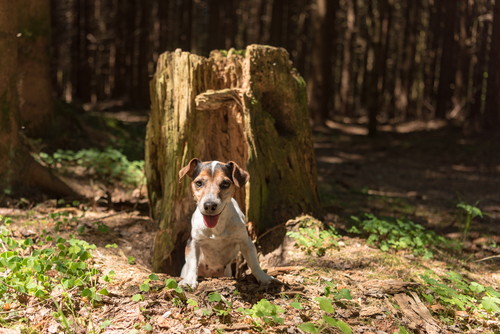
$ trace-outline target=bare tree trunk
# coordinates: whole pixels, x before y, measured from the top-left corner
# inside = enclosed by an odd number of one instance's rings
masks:
[[[313,25],[313,37],[311,53],[311,69],[308,82],[309,109],[315,126],[320,126],[324,125],[329,116],[333,91],[332,56],[333,55],[332,48],[333,40],[331,32],[333,30],[329,24],[333,21],[334,15],[334,1],[328,0],[316,0],[313,12],[312,27]]]
[[[63,182],[51,174],[49,170],[43,167],[34,160],[23,145],[19,134],[20,102],[20,95],[26,91],[26,87],[19,83],[19,72],[18,61],[20,57],[19,39],[17,35],[20,30],[19,23],[21,23],[19,12],[26,8],[20,8],[18,3],[8,0],[0,0],[0,49],[2,53],[0,60],[0,189],[0,199],[5,195],[14,192],[14,188],[23,187],[37,187],[53,194],[75,195],[74,191]],[[30,100],[37,105],[37,100]],[[26,72],[21,74],[26,76]]]
[[[436,105],[436,118],[445,119],[451,107],[451,100],[453,91],[452,86],[454,82],[454,74],[456,69],[455,54],[456,50],[455,31],[458,2],[456,1],[444,1],[444,24],[442,28],[442,52],[440,64],[439,82]]]
[[[314,212],[318,206],[318,197],[316,183],[316,171],[306,101],[305,82],[292,67],[286,50],[266,46],[252,45],[245,50],[245,58],[229,51],[227,57],[213,50],[209,59],[178,50],[162,54],[159,59],[156,73],[151,83],[152,113],[147,127],[146,148],[146,172],[152,216],[159,224],[160,229],[156,237],[153,254],[153,269],[178,275],[184,259],[184,245],[190,230],[190,218],[194,209],[194,204],[187,183],[179,184],[177,173],[192,158],[197,157],[204,160],[234,161],[251,173],[250,184],[235,197],[251,222],[261,231],[304,212]]]
[[[0,166],[0,198],[6,193],[10,192],[14,176],[14,155],[19,145],[18,126],[17,120],[15,116],[18,112],[18,101],[16,88],[17,82],[16,70],[17,66],[18,46],[18,40],[16,36],[18,31],[17,14],[17,4],[8,0],[0,0],[0,48],[2,55],[0,58]]]
[[[47,135],[46,128],[51,126],[54,112],[54,107],[50,74],[50,61],[49,54],[51,22],[50,17],[50,0],[18,0],[16,1],[22,10],[17,11],[19,16],[18,21],[20,36],[18,44],[19,49],[18,56],[18,75],[19,93],[22,98],[20,101],[21,105],[19,110],[23,125],[26,129],[28,135],[35,137],[42,137]]]
[[[488,79],[486,94],[486,101],[483,122],[483,127],[488,130],[494,130],[499,128],[500,124],[500,44],[500,1],[496,0],[494,8],[493,28],[491,40],[491,44],[489,56]]]
[[[346,12],[346,30],[344,35],[343,52],[343,57],[341,73],[340,94],[339,93],[340,101],[340,112],[343,116],[351,113],[352,104],[351,91],[352,79],[351,77],[353,68],[352,67],[352,60],[353,36],[355,24],[354,4],[349,0],[345,2],[347,7]]]

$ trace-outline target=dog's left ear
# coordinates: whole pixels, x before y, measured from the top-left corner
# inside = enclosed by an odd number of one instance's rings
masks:
[[[248,172],[241,168],[233,161],[230,161],[225,164],[229,167],[229,168],[231,172],[233,182],[237,187],[241,187],[247,183],[249,179],[250,176]]]
[[[196,158],[194,158],[184,167],[179,171],[179,182],[183,179],[185,175],[188,175],[190,177],[192,177],[195,169],[200,162],[200,160]]]

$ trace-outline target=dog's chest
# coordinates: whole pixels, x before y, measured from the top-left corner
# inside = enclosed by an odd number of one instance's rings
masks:
[[[200,261],[200,265],[203,266],[211,271],[223,270],[227,264],[231,263],[236,257],[239,250],[239,244],[231,238],[216,238],[214,239],[206,239],[200,242],[200,248],[201,254]]]

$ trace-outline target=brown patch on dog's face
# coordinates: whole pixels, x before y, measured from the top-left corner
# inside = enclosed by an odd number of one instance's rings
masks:
[[[218,220],[217,216],[223,211],[227,203],[232,198],[237,187],[241,187],[249,180],[249,174],[232,161],[226,163],[222,163],[217,161],[202,162],[195,158],[190,161],[186,166],[179,171],[179,179],[181,180],[187,175],[192,178],[191,186],[193,195],[200,211],[204,216],[207,227],[214,227]]]
[[[235,190],[235,186],[228,174],[227,169],[224,165],[219,163],[214,166],[210,164],[202,166],[201,170],[193,180],[191,186],[194,198],[200,207],[200,211],[204,214],[219,214],[222,210],[226,202],[229,201],[234,194]],[[217,210],[210,212],[203,206],[208,202],[218,206]]]

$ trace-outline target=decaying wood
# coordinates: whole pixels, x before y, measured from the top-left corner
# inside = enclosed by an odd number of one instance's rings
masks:
[[[410,296],[404,293],[398,294],[394,296],[396,303],[400,306],[402,314],[406,321],[406,325],[411,329],[415,330],[419,333],[435,334],[444,332],[435,321],[429,311],[421,301],[415,292],[410,292]]]
[[[396,280],[370,280],[362,283],[362,287],[365,295],[377,297],[383,297],[386,295],[392,295],[403,292],[407,291],[411,287],[416,287],[421,284],[414,282],[407,282]]]
[[[223,89],[221,90],[209,90],[196,96],[195,101],[197,111],[198,110],[216,110],[221,108],[225,104],[233,102],[238,104],[242,108],[241,95],[241,90],[237,89]]]
[[[152,262],[154,270],[178,275],[184,259],[184,245],[189,235],[190,219],[194,206],[187,180],[179,184],[177,173],[192,158],[197,157],[204,160],[234,161],[251,173],[250,182],[236,194],[236,198],[249,221],[253,222],[258,233],[303,213],[314,212],[318,206],[316,172],[304,81],[292,66],[285,49],[250,44],[242,57],[231,50],[226,54],[214,50],[208,59],[179,50],[162,54],[158,61],[157,69],[150,86],[152,108],[146,136],[146,174],[148,181],[148,191],[152,215],[159,225],[159,231],[155,240]]]

